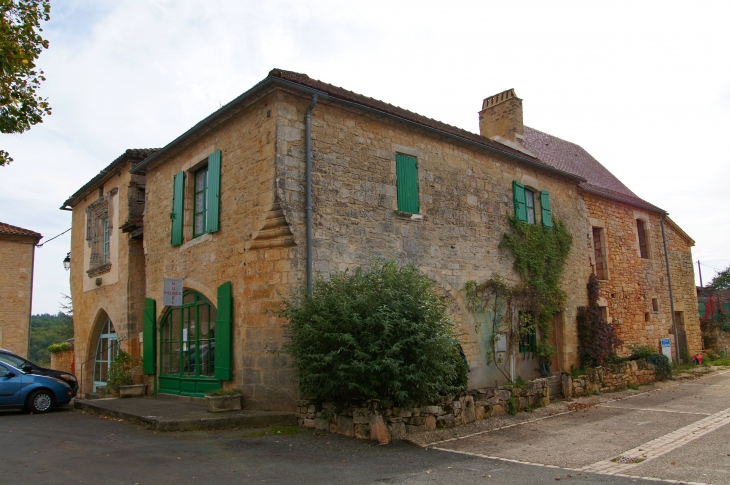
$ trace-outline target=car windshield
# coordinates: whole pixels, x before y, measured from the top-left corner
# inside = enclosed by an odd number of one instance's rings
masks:
[[[17,356],[4,353],[0,353],[0,361],[8,363],[18,368],[22,368],[22,366],[28,363],[25,359]]]

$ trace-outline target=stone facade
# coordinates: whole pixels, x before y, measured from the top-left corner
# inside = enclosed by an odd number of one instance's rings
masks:
[[[726,315],[730,315],[730,290],[719,290],[708,288],[697,287],[697,293],[704,348],[719,354],[723,351],[727,357],[730,353],[730,330],[721,328],[716,324],[711,323],[720,309]]]
[[[592,228],[600,228],[600,238],[591,237],[591,264],[594,269],[602,263],[596,259],[599,255],[603,256],[606,268],[600,280],[600,297],[599,304],[605,308],[608,321],[614,325],[623,344],[619,350],[620,355],[629,355],[631,345],[647,345],[661,350],[660,340],[668,337],[672,342],[673,357],[676,361],[675,341],[666,262],[661,229],[661,215],[606,198],[584,193]],[[671,272],[675,314],[679,331],[685,334],[686,351],[693,355],[702,349],[701,335],[698,316],[694,310],[697,306],[691,250],[694,243],[674,224],[665,219],[665,232]],[[641,257],[636,220],[643,220],[647,239],[647,257]],[[602,251],[597,254],[594,250],[595,245],[602,245]]]
[[[73,349],[57,352],[50,353],[50,368],[56,370],[73,374],[75,373],[75,354]]]
[[[562,285],[567,297],[564,310],[554,318],[553,341],[557,349],[553,371],[566,370],[577,363],[576,311],[587,302],[586,288],[594,252],[591,242],[594,219],[605,220],[611,274],[604,298],[613,302],[607,313],[623,326],[624,341],[651,342],[669,333],[666,305],[669,297],[662,292],[662,248],[658,246],[656,213],[646,215],[650,228],[651,258],[636,261],[630,225],[635,209],[588,195],[582,187],[583,177],[541,161],[522,145],[522,102],[511,90],[486,100],[479,117],[482,130],[497,130],[496,134],[473,134],[299,75],[275,70],[266,80],[204,120],[132,170],[132,174],[104,179],[103,188],[110,200],[98,202],[90,193],[75,201],[72,264],[72,292],[83,322],[77,333],[77,368],[90,354],[102,313],[119,322],[128,344],[135,346],[145,296],[156,301],[156,329],[170,309],[163,306],[163,279],[182,278],[184,289],[197,292],[218,308],[217,288],[230,281],[233,301],[233,377],[222,384],[224,389],[240,388],[249,408],[295,410],[299,399],[290,359],[279,350],[285,337],[281,320],[274,314],[282,296],[304,281],[307,262],[305,195],[306,111],[311,110],[313,229],[312,262],[316,276],[324,277],[383,257],[417,265],[449,299],[457,334],[469,364],[469,388],[481,389],[506,383],[509,377],[489,363],[492,337],[489,315],[473,315],[467,308],[464,291],[467,281],[483,282],[498,272],[510,283],[518,283],[511,253],[498,248],[514,210],[513,181],[536,192],[549,191],[553,219],[563,221],[573,240]],[[194,235],[195,177],[208,162],[208,155],[221,153],[218,228],[202,235]],[[88,278],[94,243],[82,229],[92,215],[106,207],[113,212],[116,238],[121,226],[130,234],[116,241],[115,258],[98,283]],[[399,212],[396,155],[416,158],[419,213]],[[679,278],[675,299],[678,307],[692,303],[684,291],[689,240],[669,227],[670,256]],[[540,360],[533,352],[507,354],[511,374],[529,380],[540,376]],[[637,317],[655,294],[662,303],[651,330],[635,326]],[[182,245],[172,245],[171,212],[182,221]],[[180,214],[172,204],[176,177],[185,181]],[[138,201],[144,195],[143,223]],[[693,335],[686,340],[692,349],[697,345]],[[322,95],[315,106],[311,95]],[[688,331],[695,322],[684,319]]]
[[[94,370],[94,361],[100,334],[108,317],[112,324],[122,349],[134,356],[140,356],[140,336],[145,295],[144,262],[142,239],[124,232],[122,226],[140,215],[131,212],[130,207],[137,207],[139,179],[128,172],[140,160],[140,156],[124,154],[102,173],[103,177],[84,187],[63,205],[72,209],[72,229],[70,283],[74,312],[75,373],[79,379],[82,393],[91,392]],[[99,259],[100,218],[108,218],[109,240],[109,255],[106,263]]]
[[[375,400],[360,406],[349,406],[339,412],[336,406],[330,403],[323,403],[310,399],[297,401],[296,413],[300,426],[333,432],[361,439],[370,439],[385,443],[395,439],[403,439],[408,435],[437,429],[464,425],[475,421],[525,410],[547,406],[550,402],[550,393],[547,379],[537,379],[520,388],[509,386],[473,389],[451,399],[430,405],[411,407],[383,407],[379,401]]]
[[[33,278],[34,254],[35,246],[40,239],[41,235],[30,231],[20,230],[26,232],[15,231],[13,226],[7,226],[8,232],[3,231],[6,225],[0,223],[0,288],[3,304],[0,308],[0,348],[5,348],[25,357],[28,355]]]

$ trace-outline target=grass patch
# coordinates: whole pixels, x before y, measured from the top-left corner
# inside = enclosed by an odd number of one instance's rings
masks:
[[[216,397],[225,396],[231,396],[240,395],[241,391],[240,390],[236,388],[232,389],[224,390],[222,388],[206,393],[207,396],[212,396]]]
[[[275,436],[293,436],[309,432],[305,429],[301,428],[297,426],[271,426],[265,429],[242,434],[242,437],[247,438],[252,437]]]
[[[633,390],[639,390],[639,386],[636,384],[632,383],[628,382],[630,383],[627,383],[627,388]]]

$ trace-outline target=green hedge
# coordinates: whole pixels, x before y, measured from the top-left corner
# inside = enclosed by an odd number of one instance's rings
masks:
[[[296,295],[284,299],[278,314],[287,320],[288,341],[283,349],[294,358],[300,392],[304,395],[342,405],[355,401],[379,399],[397,407],[430,403],[444,396],[452,395],[466,389],[468,369],[455,340],[452,322],[447,313],[447,301],[436,293],[435,284],[413,265],[399,266],[393,261],[376,261],[368,269],[362,268],[334,274],[329,280],[319,279],[314,282],[312,297],[302,287]]]

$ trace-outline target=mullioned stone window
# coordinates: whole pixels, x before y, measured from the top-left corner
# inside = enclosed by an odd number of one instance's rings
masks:
[[[87,274],[90,278],[98,276],[111,270],[111,264],[109,250],[110,246],[109,242],[114,229],[113,226],[113,197],[118,193],[118,189],[114,188],[101,197],[86,208],[87,223],[86,232],[86,240],[91,252]]]

